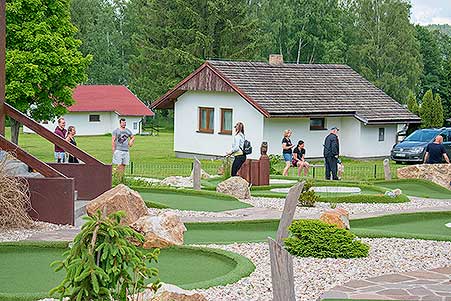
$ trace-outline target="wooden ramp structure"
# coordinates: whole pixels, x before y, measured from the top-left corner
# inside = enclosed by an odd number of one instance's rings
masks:
[[[0,149],[10,153],[33,170],[43,177],[23,177],[28,183],[30,192],[32,209],[29,213],[32,218],[36,220],[62,224],[74,224],[74,206],[76,199],[91,200],[112,187],[112,169],[111,165],[104,164],[98,160],[55,134],[5,102],[6,76],[5,68],[6,46],[6,0],[0,0]],[[30,154],[5,138],[5,121],[6,115],[32,130],[38,135],[61,148],[66,152],[76,157],[84,163],[80,164],[46,163]]]

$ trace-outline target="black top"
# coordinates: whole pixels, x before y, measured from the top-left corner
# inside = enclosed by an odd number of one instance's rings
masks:
[[[297,148],[294,148],[293,153],[296,153],[297,155],[297,159],[300,160],[301,160],[304,154],[305,157],[305,148],[299,149],[299,147],[295,147]]]
[[[292,146],[291,140],[288,138],[284,137],[282,140],[282,144],[284,144],[285,143],[287,147]],[[292,152],[292,148],[288,149],[283,149],[283,153],[287,153],[291,154]]]
[[[433,164],[443,163],[443,154],[446,153],[445,147],[441,144],[435,143],[429,143],[425,151],[429,153],[428,159],[426,163]]]
[[[75,157],[69,154],[69,157],[68,162],[71,163],[79,163],[78,159]],[[74,145],[76,146],[77,144],[74,138],[71,138],[69,142]]]
[[[338,156],[339,154],[339,143],[337,135],[330,133],[325,139],[324,144],[324,148],[323,153],[324,157],[331,157]]]

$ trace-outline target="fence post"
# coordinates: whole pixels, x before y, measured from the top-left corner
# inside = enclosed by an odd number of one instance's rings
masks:
[[[201,188],[201,164],[199,160],[195,157],[194,158],[193,167],[192,171],[193,189],[196,190],[200,190]]]
[[[374,167],[374,177],[376,180],[377,176],[377,164],[375,164]]]
[[[315,172],[316,168],[317,167],[313,166],[313,179],[315,179]]]
[[[130,172],[132,176],[134,172],[134,163],[132,160],[130,163]]]

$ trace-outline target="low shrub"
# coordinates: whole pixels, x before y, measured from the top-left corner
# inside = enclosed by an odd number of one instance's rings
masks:
[[[302,191],[299,198],[299,202],[298,205],[302,207],[314,207],[316,202],[318,202],[320,198],[321,197],[317,195],[314,190],[311,190],[312,186],[313,188],[314,183],[313,181],[307,180],[304,184]]]
[[[282,157],[281,155],[277,155],[271,154],[269,155],[270,163],[270,174],[273,175],[281,175],[282,173],[282,171],[281,170],[277,170],[276,167],[278,164],[282,162]]]
[[[337,228],[336,226],[327,224],[318,220],[297,220],[292,223],[289,228],[290,233],[290,237],[284,240],[287,251],[293,255],[301,257],[330,258],[355,258],[368,256],[369,246],[357,240],[355,235],[346,230]]]

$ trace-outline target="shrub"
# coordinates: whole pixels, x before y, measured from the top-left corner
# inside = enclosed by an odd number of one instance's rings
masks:
[[[269,155],[270,163],[270,174],[276,175],[280,175],[282,174],[281,170],[277,170],[276,167],[278,164],[282,162],[282,157],[281,155],[277,155],[271,154]]]
[[[304,207],[314,207],[316,202],[319,201],[320,197],[316,194],[314,190],[311,190],[312,186],[313,188],[314,183],[313,181],[307,180],[304,184],[301,194],[300,193],[299,201],[298,205]]]
[[[293,222],[289,228],[290,233],[290,237],[285,240],[285,245],[288,252],[294,255],[301,257],[332,258],[355,258],[368,256],[369,246],[357,240],[355,235],[346,230],[337,228],[336,226],[327,224],[318,220],[299,220]]]
[[[125,213],[120,211],[103,218],[99,210],[94,217],[86,217],[86,223],[79,234],[75,237],[72,248],[64,253],[65,259],[61,261],[56,261],[51,264],[57,272],[62,269],[66,270],[66,275],[62,283],[50,291],[50,295],[59,294],[60,298],[69,297],[70,300],[130,300],[130,297],[144,290],[146,280],[158,276],[158,269],[149,267],[152,261],[156,261],[160,250],[147,251],[137,247],[131,242],[144,242],[144,237],[128,226],[119,224]],[[152,285],[152,289],[156,290],[159,284],[157,279]]]

